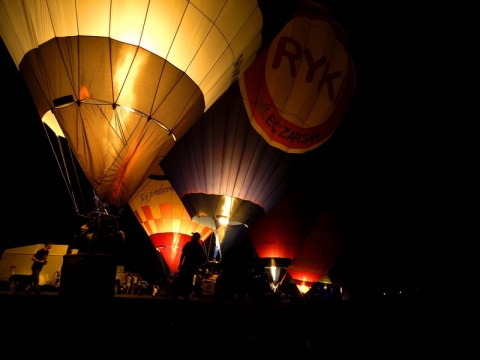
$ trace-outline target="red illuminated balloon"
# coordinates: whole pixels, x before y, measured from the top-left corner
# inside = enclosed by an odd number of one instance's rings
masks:
[[[289,193],[264,216],[258,221],[248,230],[247,235],[253,246],[270,279],[272,288],[275,289],[281,282],[286,273],[287,269],[299,248],[310,232],[318,214],[318,204],[311,193],[311,189],[303,188],[299,188]]]
[[[313,228],[299,248],[293,258],[292,262],[286,269],[301,292],[304,293],[309,290],[313,283],[320,281],[324,277],[328,277],[328,272],[336,262],[340,254],[342,242],[340,225],[335,218],[324,212],[323,211],[318,218]]]

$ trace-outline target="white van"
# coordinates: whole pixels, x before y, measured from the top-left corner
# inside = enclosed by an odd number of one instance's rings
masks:
[[[7,282],[10,290],[18,290],[27,286],[31,283],[31,276],[32,272],[31,267],[33,263],[31,259],[34,254],[39,250],[45,246],[43,244],[30,245],[6,249],[3,253],[0,262],[0,281]],[[40,286],[50,285],[54,287],[59,287],[61,270],[63,262],[63,258],[67,253],[68,249],[68,245],[63,245],[53,244],[51,249],[49,250],[48,261],[44,266],[40,274]]]

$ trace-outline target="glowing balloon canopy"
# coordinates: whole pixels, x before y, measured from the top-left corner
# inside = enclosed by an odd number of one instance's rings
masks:
[[[227,220],[250,225],[273,206],[285,193],[290,181],[295,161],[284,153],[300,155],[323,144],[333,133],[348,107],[353,93],[355,76],[352,61],[345,44],[345,33],[331,18],[324,6],[306,1],[301,1],[296,13],[269,45],[239,77],[239,96],[236,83],[201,117],[182,140],[178,142],[161,163],[162,168],[192,216],[207,216],[219,220]],[[245,125],[245,120],[250,123],[260,139]]]
[[[243,234],[243,229],[225,229],[225,227],[247,227],[253,224],[269,210],[285,195],[295,175],[293,168],[297,155],[289,154],[270,146],[250,124],[236,82],[227,91],[189,130],[175,145],[160,163],[161,167],[193,219],[214,229],[217,245],[222,251],[234,244],[236,235]],[[224,237],[228,237],[228,244],[223,244]]]
[[[338,24],[333,21],[328,10],[320,4],[304,0],[300,4],[296,13],[275,38],[270,45],[239,78],[240,87],[247,111],[252,125],[270,145],[291,153],[304,153],[320,146],[333,134],[348,108],[352,98],[355,84],[354,66],[346,45],[346,33]]]
[[[0,0],[0,34],[26,84],[40,117],[58,136],[65,137],[87,178],[102,201],[122,208],[149,175],[162,172],[158,164],[175,143],[187,130],[218,98],[252,62],[261,43],[262,15],[256,0],[195,1],[179,0],[172,1],[122,0],[101,1],[93,0]]]
[[[222,220],[227,224],[243,224],[250,226],[271,209],[286,193],[295,177],[302,177],[298,159],[304,153],[321,145],[331,136],[347,109],[353,93],[355,76],[352,62],[346,47],[343,30],[333,21],[324,7],[307,1],[301,1],[297,11],[271,43],[228,90],[189,130],[164,158],[160,164],[191,216],[210,220],[211,227],[218,227]]]
[[[192,220],[175,191],[167,180],[161,180],[147,179],[134,196],[129,200],[129,205],[152,242],[154,247],[159,251],[167,264],[171,272],[177,272],[181,253],[184,244],[190,240],[193,232],[198,232],[201,236],[201,240],[204,241],[212,234],[212,229],[202,225]]]
[[[295,255],[298,249],[306,238],[312,228],[317,216],[318,201],[311,194],[311,189],[305,188],[299,188],[290,192],[283,198],[265,215],[259,220],[248,230],[247,235],[251,242],[269,278],[272,289],[275,290],[281,283],[286,273],[287,269]]]
[[[287,271],[291,276],[294,282],[302,293],[307,292],[315,282],[319,282],[323,278],[328,277],[328,273],[336,262],[340,254],[342,242],[340,225],[334,217],[322,211],[315,224],[305,240],[300,246],[293,258],[292,263],[288,266]]]
[[[291,172],[294,157],[268,145],[250,125],[237,84],[233,84],[231,88],[207,111],[175,145],[163,160],[161,166],[192,217],[209,217],[220,222],[224,219],[227,223],[251,225],[276,203],[287,191],[293,176]]]

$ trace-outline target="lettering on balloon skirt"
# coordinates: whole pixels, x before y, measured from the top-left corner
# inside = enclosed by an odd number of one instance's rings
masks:
[[[302,129],[292,124],[288,121],[282,118],[279,119],[273,112],[268,111],[269,106],[265,106],[264,111],[258,113],[259,116],[254,116],[255,120],[261,118],[263,121],[265,126],[261,126],[263,130],[273,140],[284,143],[288,142],[292,144],[316,144],[321,138],[318,127],[301,131]]]
[[[160,196],[167,193],[171,192],[175,192],[174,191],[172,186],[163,186],[163,184],[160,188],[153,190],[146,191],[145,193],[140,194],[140,198],[141,204],[145,204],[149,203],[154,196]]]

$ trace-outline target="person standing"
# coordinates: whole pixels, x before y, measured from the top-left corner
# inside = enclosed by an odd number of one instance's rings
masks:
[[[40,274],[44,266],[47,262],[47,258],[50,250],[53,244],[53,241],[47,241],[44,245],[44,247],[38,250],[31,258],[33,262],[32,267],[33,290],[36,295],[40,293],[39,283],[40,279]]]
[[[199,266],[205,263],[208,260],[203,247],[201,244],[200,233],[196,232],[192,234],[191,239],[183,246],[180,260],[177,284],[176,295],[183,297],[184,300],[189,300],[193,289],[193,283],[195,274]]]

